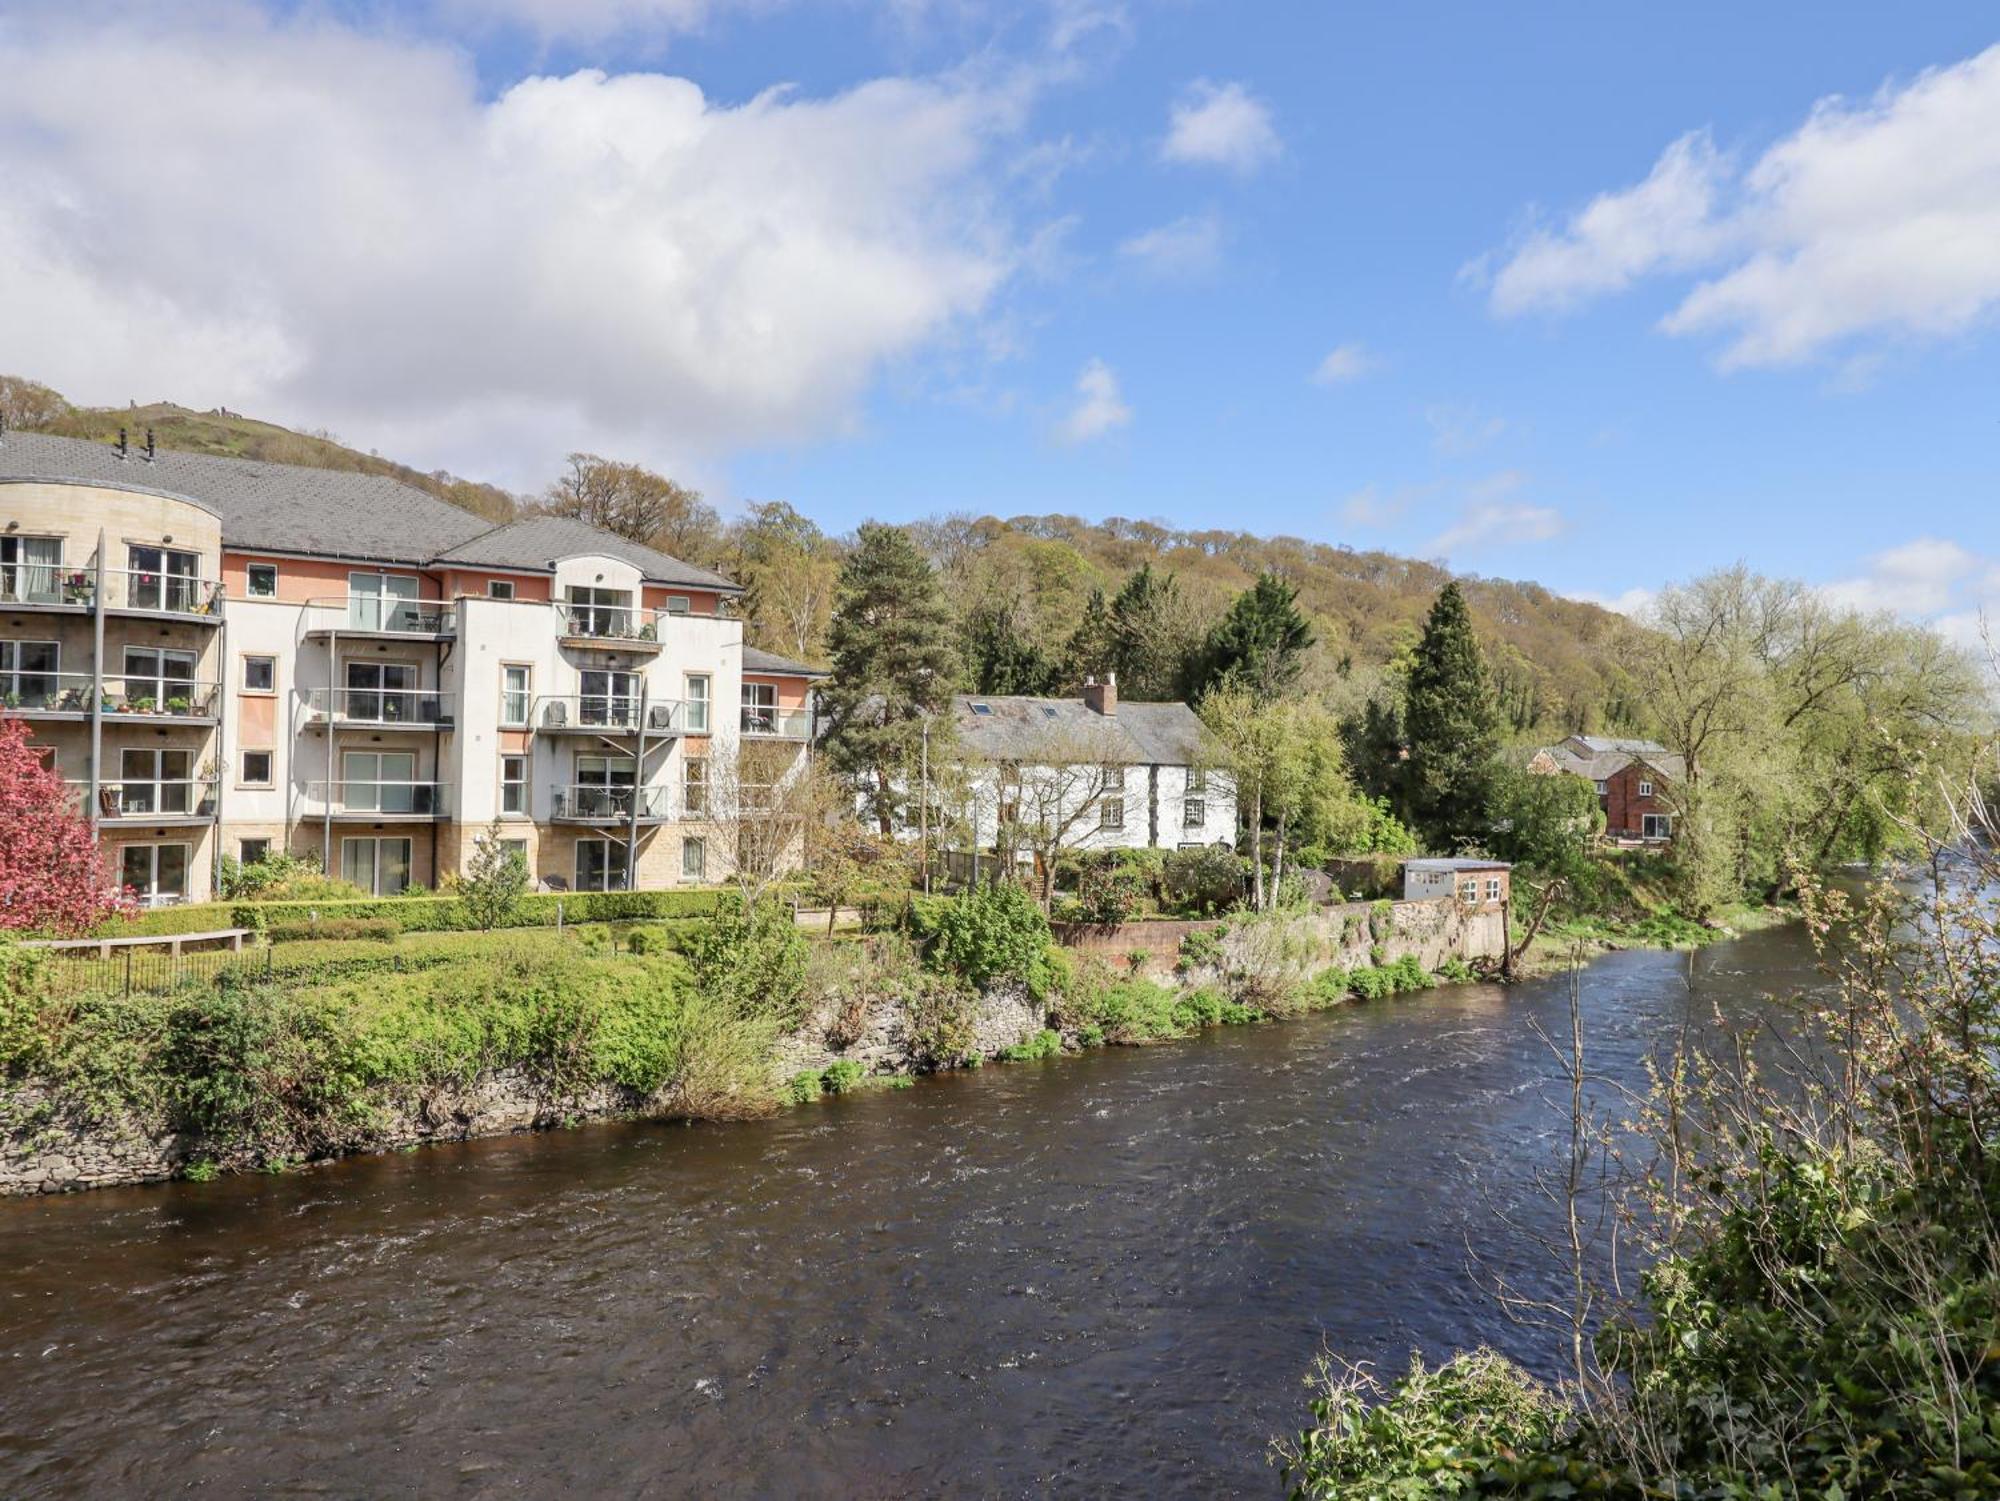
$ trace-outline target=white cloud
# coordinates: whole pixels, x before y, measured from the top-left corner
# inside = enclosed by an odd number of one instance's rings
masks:
[[[1434,486],[1404,486],[1385,491],[1372,483],[1349,494],[1342,503],[1340,510],[1341,519],[1350,525],[1364,527],[1383,527],[1398,519],[1414,503],[1434,490]]]
[[[1378,362],[1359,342],[1348,342],[1335,347],[1317,366],[1311,379],[1316,383],[1326,385],[1342,384],[1356,380],[1375,369]]]
[[[0,198],[0,319],[8,365],[90,403],[169,397],[331,428],[417,462],[527,484],[545,478],[568,447],[591,446],[662,465],[697,465],[739,445],[798,440],[842,428],[877,372],[977,319],[1020,263],[1019,238],[987,184],[996,144],[1019,133],[1021,91],[971,80],[882,79],[827,98],[780,90],[722,106],[687,80],[656,73],[530,77],[489,96],[464,54],[397,35],[375,35],[313,15],[277,21],[249,8],[160,8],[107,27],[60,18],[0,24],[0,138],[7,142],[7,191]]]
[[[1527,476],[1511,469],[1490,475],[1468,487],[1465,504],[1452,524],[1420,546],[1420,555],[1429,558],[1455,558],[1463,554],[1553,539],[1565,530],[1565,520],[1555,508],[1508,499],[1526,484]]]
[[[1076,383],[1076,403],[1057,428],[1058,437],[1066,443],[1079,444],[1090,441],[1127,424],[1133,411],[1123,398],[1115,374],[1101,359],[1092,358],[1083,368]]]
[[[1200,276],[1216,268],[1220,261],[1223,238],[1222,226],[1213,215],[1184,217],[1127,239],[1119,247],[1119,253],[1155,275],[1168,278],[1183,278]]]
[[[1568,597],[1587,603],[1591,603],[1634,619],[1643,618],[1658,597],[1658,590],[1636,586],[1614,595],[1591,591],[1573,591]]]
[[[1932,617],[1982,593],[2000,594],[1993,566],[1955,541],[1932,537],[1921,537],[1871,557],[1864,573],[1824,586],[1820,592],[1834,603],[1866,611],[1887,611],[1910,619]]]
[[[1668,334],[1720,336],[1722,367],[1786,365],[1841,351],[1861,340],[1945,338],[1973,330],[2000,307],[2000,45],[1955,64],[1927,71],[1903,86],[1886,85],[1869,101],[1824,99],[1801,125],[1740,173],[1697,133],[1672,144],[1643,184],[1598,198],[1559,229],[1538,230],[1513,251],[1491,283],[1492,307],[1500,314],[1570,306],[1656,273],[1707,271],[1660,324]]]
[[[1441,453],[1451,456],[1461,456],[1485,447],[1505,431],[1506,421],[1502,418],[1485,414],[1469,406],[1440,403],[1425,410],[1425,419],[1432,432],[1434,447]]]
[[[1203,79],[1191,85],[1171,108],[1168,134],[1161,148],[1161,156],[1172,163],[1220,167],[1243,174],[1254,171],[1280,154],[1282,147],[1268,108],[1238,83],[1215,84]]]
[[[438,0],[439,9],[451,20],[520,28],[542,38],[597,42],[616,36],[650,37],[655,40],[700,29],[725,4],[712,0]],[[726,0],[740,8],[770,9],[782,0]]]

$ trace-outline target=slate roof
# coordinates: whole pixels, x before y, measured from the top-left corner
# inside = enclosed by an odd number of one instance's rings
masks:
[[[1545,747],[1544,751],[1560,769],[1593,781],[1605,781],[1636,761],[1659,772],[1672,781],[1684,778],[1685,762],[1683,757],[1650,740],[1575,736],[1559,744]]]
[[[753,673],[818,678],[829,676],[825,669],[815,668],[746,644],[743,648],[743,672]]]
[[[1185,703],[1118,702],[1115,714],[1100,715],[1079,700],[1017,696],[959,695],[954,700],[954,718],[961,746],[975,756],[990,760],[1044,764],[1051,749],[1109,764],[1148,765],[1192,765],[1198,761],[1202,734],[1201,721]],[[974,704],[985,706],[985,714],[974,710]]]
[[[420,566],[439,561],[547,571],[555,558],[590,552],[633,562],[650,581],[737,592],[737,586],[720,576],[565,517],[533,517],[500,526],[387,476],[161,450],[148,462],[135,444],[123,460],[111,445],[12,430],[0,437],[0,480],[72,482],[161,494],[192,502],[219,516],[225,546],[239,550],[301,554]]]
[[[720,575],[682,562],[661,552],[569,518],[543,515],[527,517],[501,526],[486,525],[480,533],[436,555],[437,561],[463,565],[529,569],[547,572],[557,559],[588,554],[614,557],[638,567],[647,581],[735,592],[739,587]]]
[[[1466,857],[1428,857],[1405,860],[1404,867],[1410,870],[1438,872],[1507,871],[1512,869],[1512,865],[1507,862],[1489,859]]]

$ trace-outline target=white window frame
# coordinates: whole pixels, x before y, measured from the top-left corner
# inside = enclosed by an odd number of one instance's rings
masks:
[[[684,674],[684,732],[700,734],[710,734],[713,684],[711,673]],[[701,687],[698,695],[694,688],[698,683]],[[697,704],[700,711],[697,717]]]
[[[6,696],[21,693],[20,682],[25,677],[30,680],[47,679],[58,700],[61,696],[61,645],[59,641],[11,639],[0,640],[0,656],[6,659],[0,665],[0,704],[4,704]],[[20,665],[21,650],[26,647],[46,647],[51,655],[52,666],[46,670],[36,669],[23,670]]]
[[[259,562],[246,564],[245,577],[246,597],[256,599],[274,599],[278,597],[280,576],[278,565],[272,562]],[[257,585],[258,576],[263,574],[269,574],[269,589],[260,589]]]
[[[132,843],[121,846],[119,858],[119,876],[121,884],[131,886],[146,907],[173,905],[187,900],[193,863],[191,844],[184,841],[164,841],[155,843]],[[162,852],[175,848],[182,852],[181,885],[179,891],[163,891],[158,887]],[[134,851],[148,851],[148,867],[146,884],[140,885],[126,881],[127,860]]]
[[[681,844],[681,879],[701,882],[707,880],[706,865],[706,839],[700,836],[684,837]],[[691,852],[694,858],[690,862]]]
[[[1103,791],[1109,793],[1113,792],[1123,794],[1126,789],[1125,766],[1105,764],[1101,768],[1101,783]]]
[[[499,791],[498,814],[504,818],[525,818],[529,816],[529,755],[521,752],[502,752],[499,757]],[[509,807],[509,790],[518,792],[518,806]],[[509,777],[509,763],[519,763],[519,776]]]
[[[687,756],[683,758],[682,777],[682,802],[684,817],[706,817],[709,810],[707,773],[707,757]]]
[[[1670,840],[1672,836],[1672,819],[1670,815],[1655,813],[1642,814],[1642,838]]]
[[[268,653],[244,653],[240,659],[240,691],[247,696],[271,697],[277,694],[278,661],[276,655]],[[270,671],[270,682],[268,687],[254,687],[249,684],[249,673],[250,665],[257,662],[268,663]]]
[[[1642,780],[1638,782],[1637,795],[1641,798],[1651,798],[1654,794],[1654,784],[1649,780]]]
[[[1600,796],[1608,795],[1608,780],[1596,780],[1594,784],[1596,792]]]
[[[1502,899],[1503,883],[1500,877],[1493,876],[1487,878],[1485,885],[1486,893],[1487,902],[1497,902]]]
[[[669,615],[684,616],[691,613],[691,596],[670,594],[665,597],[664,606],[664,612]]]
[[[514,580],[500,579],[489,579],[487,583],[487,598],[496,600],[511,601],[516,599],[516,586]]]
[[[500,726],[507,728],[525,728],[529,725],[532,709],[534,672],[532,663],[504,662],[500,664]],[[514,673],[520,673],[522,686],[518,691],[508,688],[509,676]],[[518,701],[518,717],[513,711]]]
[[[267,748],[243,748],[239,755],[239,786],[250,788],[272,788],[275,784],[275,751]],[[261,780],[250,775],[250,759],[254,756],[266,757],[265,773]]]
[[[1122,832],[1125,827],[1125,803],[1122,794],[1114,796],[1107,795],[1099,799],[1100,820],[1099,825],[1100,830]]]

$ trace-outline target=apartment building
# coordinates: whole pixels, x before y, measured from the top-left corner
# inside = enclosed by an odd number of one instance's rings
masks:
[[[328,870],[385,895],[462,870],[477,836],[497,818],[545,889],[655,888],[726,876],[730,854],[707,797],[712,768],[752,747],[773,776],[809,752],[815,670],[744,646],[730,580],[579,522],[541,515],[498,526],[389,478],[15,433],[0,434],[0,713],[25,719],[95,824],[117,877],[153,904],[208,897],[224,854],[250,861],[271,850],[318,854]]]

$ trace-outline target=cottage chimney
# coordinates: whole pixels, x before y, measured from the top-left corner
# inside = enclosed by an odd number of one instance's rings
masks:
[[[1115,672],[1107,672],[1101,684],[1094,676],[1087,678],[1083,687],[1083,700],[1086,707],[1095,713],[1106,716],[1115,716],[1117,708],[1117,692]]]

